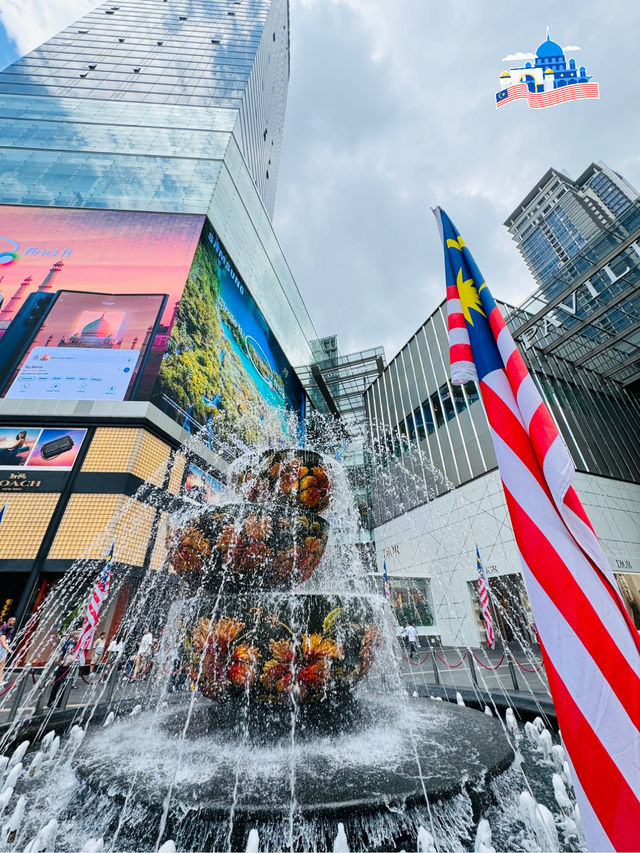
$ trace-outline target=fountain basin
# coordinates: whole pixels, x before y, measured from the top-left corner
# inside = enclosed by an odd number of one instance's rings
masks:
[[[138,735],[144,716],[116,723],[107,733],[108,741],[97,766],[92,754],[92,735],[83,746],[75,770],[84,783],[113,801],[122,802],[129,796],[129,807],[136,812],[136,842],[155,841],[150,830],[148,839],[139,837],[146,824],[155,827],[170,785],[174,785],[167,830],[181,849],[226,849],[226,834],[233,828],[235,842],[231,849],[243,849],[249,829],[265,826],[286,825],[294,801],[296,818],[313,822],[320,834],[337,821],[350,822],[357,818],[425,806],[425,794],[431,802],[445,800],[465,789],[484,789],[488,780],[509,767],[514,755],[498,720],[468,708],[422,699],[410,700],[406,709],[398,715],[397,706],[387,699],[363,703],[362,724],[341,734],[305,738],[303,731],[292,748],[291,733],[266,745],[250,743],[242,736],[215,729],[215,723],[202,727],[206,704],[198,699],[182,747],[182,761],[177,769],[175,761],[179,738],[176,714],[186,723],[187,710],[165,709],[161,714],[176,734],[146,740],[142,749]]]
[[[182,529],[169,531],[167,542],[170,563],[192,589],[201,588],[212,592],[217,591],[224,581],[225,590],[290,588],[307,580],[319,565],[326,547],[328,534],[328,522],[313,513],[291,512],[277,506],[273,507],[238,503],[227,503],[209,507],[187,521]]]
[[[253,702],[277,704],[288,719],[292,697],[299,704],[314,703],[320,707],[318,714],[331,715],[338,697],[349,693],[368,673],[382,639],[379,616],[367,598],[301,594],[223,595],[216,601],[215,616],[211,617],[211,602],[203,602],[196,617],[185,630],[183,649],[187,669],[202,695],[214,700],[241,702],[248,698]]]

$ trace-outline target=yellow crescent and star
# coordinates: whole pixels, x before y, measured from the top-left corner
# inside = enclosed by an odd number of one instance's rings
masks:
[[[476,287],[473,278],[463,279],[462,265],[458,271],[456,283],[463,314],[465,320],[473,326],[473,319],[470,310],[472,308],[483,316],[487,317],[482,307],[479,291]],[[465,244],[462,237],[458,235],[457,239],[446,239],[447,247],[457,249],[461,252]],[[487,287],[484,281],[480,288]]]

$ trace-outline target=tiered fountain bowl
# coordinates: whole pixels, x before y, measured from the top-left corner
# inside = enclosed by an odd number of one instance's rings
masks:
[[[170,532],[170,562],[191,591],[205,590],[196,620],[184,631],[183,649],[188,671],[203,696],[219,701],[250,696],[261,702],[281,702],[292,697],[301,704],[334,699],[350,691],[368,673],[383,635],[365,598],[347,599],[302,593],[296,588],[310,578],[322,560],[327,543],[329,524],[320,514],[330,505],[331,486],[326,467],[318,453],[299,449],[268,451],[238,463],[231,478],[240,500],[202,509],[179,530]],[[216,597],[215,613],[211,616],[211,595]]]

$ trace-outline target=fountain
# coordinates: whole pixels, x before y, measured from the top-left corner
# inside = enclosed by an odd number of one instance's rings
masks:
[[[149,621],[162,626],[163,659],[169,666],[154,668],[155,677],[128,690],[122,685],[103,700],[115,676],[91,685],[92,703],[76,712],[75,724],[62,746],[48,734],[31,758],[26,746],[6,765],[4,786],[24,794],[0,839],[0,850],[29,849],[90,850],[109,850],[364,849],[458,849],[481,814],[496,808],[496,794],[514,772],[514,740],[499,718],[458,705],[407,694],[395,663],[395,623],[388,603],[368,582],[356,542],[359,519],[343,466],[330,455],[305,449],[277,447],[248,452],[230,466],[227,491],[216,504],[178,509],[170,518],[166,545],[174,583],[169,596],[166,573],[148,573],[126,631],[132,637]],[[549,819],[533,797],[513,805],[530,822],[532,837],[543,835]],[[553,753],[549,736],[527,730],[531,748]],[[555,768],[554,792],[567,801],[562,767]],[[478,827],[478,841],[491,850],[491,830],[485,823]],[[176,669],[184,675],[184,684],[175,684]],[[10,793],[2,810],[10,816]]]

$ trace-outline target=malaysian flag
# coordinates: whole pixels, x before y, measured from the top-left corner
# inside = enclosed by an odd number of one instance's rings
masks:
[[[114,544],[112,543],[110,551],[105,561],[105,565],[97,581],[89,602],[86,615],[80,636],[74,649],[73,655],[82,666],[85,662],[87,650],[91,648],[100,613],[101,607],[109,592],[111,569],[111,563],[113,558]]]
[[[492,616],[489,603],[488,590],[488,579],[480,557],[478,546],[476,545],[477,568],[478,576],[478,589],[481,605],[481,610],[484,621],[487,640],[489,647],[493,649],[495,645],[495,641]]]
[[[517,100],[526,99],[530,108],[537,109],[549,107],[566,101],[580,99],[599,99],[599,85],[595,83],[577,83],[538,93],[530,91],[527,84],[523,82],[515,84],[496,93],[496,108],[500,107],[507,103],[511,103]]]
[[[390,600],[391,595],[390,590],[390,583],[387,571],[386,564],[386,560],[383,563],[383,596],[386,600]]]
[[[640,850],[640,640],[619,593],[615,578],[586,514],[571,484],[574,470],[572,459],[531,377],[494,300],[461,236],[440,208],[435,211],[444,243],[452,382],[458,384],[476,378],[482,396],[535,621],[550,688],[564,742],[573,770],[573,777],[586,837],[591,850]]]

